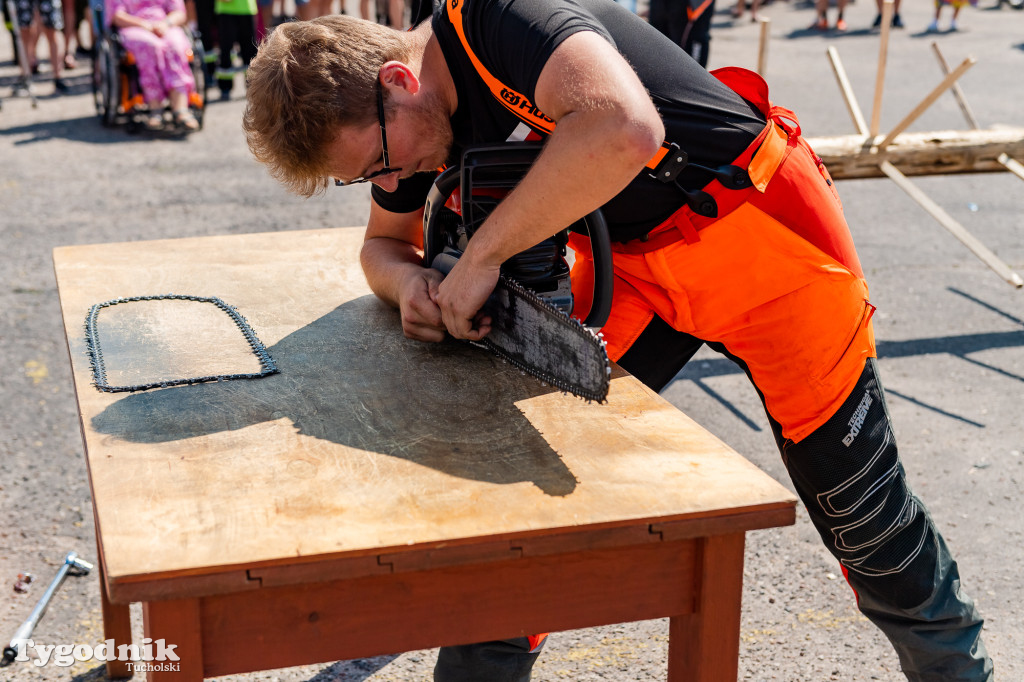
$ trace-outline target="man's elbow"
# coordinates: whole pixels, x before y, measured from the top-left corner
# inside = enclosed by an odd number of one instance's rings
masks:
[[[630,160],[641,166],[645,164],[657,153],[665,139],[665,130],[662,121],[655,110],[652,115],[648,115],[632,116],[620,127],[618,136],[623,147],[623,153],[628,154]]]

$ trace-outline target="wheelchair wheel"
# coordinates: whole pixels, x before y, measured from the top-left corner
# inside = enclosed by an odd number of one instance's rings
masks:
[[[119,65],[109,40],[104,39],[98,42],[93,67],[93,79],[92,86],[97,113],[102,124],[106,127],[110,127],[116,124],[120,99],[120,88]]]

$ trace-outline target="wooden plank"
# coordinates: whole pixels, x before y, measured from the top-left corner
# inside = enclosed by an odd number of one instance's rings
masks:
[[[564,553],[639,545],[662,541],[662,536],[651,532],[649,524],[628,527],[596,529],[585,533],[559,533],[513,540],[510,544],[518,549],[523,557],[541,556]]]
[[[667,616],[691,612],[695,599],[694,540],[574,553],[570,555],[532,557],[504,562],[370,577],[325,585],[280,587],[263,590],[258,600],[246,595],[210,597],[202,600],[202,627],[206,674],[210,676],[376,655]]]
[[[958,82],[955,82],[951,87],[952,92],[970,128],[975,130],[980,129],[978,122]],[[952,72],[949,65],[936,41],[932,41],[931,46],[936,56],[944,75],[948,76]]]
[[[758,19],[760,25],[757,73],[763,77],[766,73],[768,52],[770,35],[770,27],[771,21],[769,17],[761,16]]]
[[[199,599],[184,599],[182,600],[156,601],[143,603],[143,621],[144,637],[154,642],[162,639],[167,646],[174,645],[173,653],[179,660],[166,662],[172,669],[147,671],[146,682],[202,682],[205,676],[201,633],[200,608]],[[158,652],[157,645],[153,644],[154,654]],[[160,665],[160,661],[153,661],[154,665]]]
[[[892,143],[894,139],[908,127],[943,93],[948,89],[972,66],[976,63],[976,58],[968,57],[951,73],[946,76],[941,83],[934,88],[909,114],[894,127],[878,145],[879,149],[883,150]]]
[[[1024,158],[1024,127],[1005,127],[973,131],[958,130],[902,133],[885,151],[871,148],[870,140],[859,134],[840,136],[809,138],[808,142],[825,163],[834,179],[849,179],[875,177],[885,177],[879,168],[880,161],[888,161],[899,168],[906,176],[941,174],[990,172],[1003,172],[1008,169],[997,159],[1003,154]]]
[[[881,109],[883,94],[891,20],[894,10],[894,0],[884,0],[881,9],[882,20],[881,25],[879,54],[876,75],[876,81],[873,101],[871,122],[869,129],[869,136],[873,139],[879,134]]]
[[[714,535],[734,533],[740,528],[747,530],[754,530],[795,524],[795,507],[786,506],[781,508],[760,510],[728,518],[718,517],[672,522],[661,522],[651,525],[651,532],[659,535],[665,541],[674,541],[683,539],[703,537]]]
[[[378,560],[381,565],[391,567],[392,572],[399,572],[434,569],[469,564],[476,564],[517,559],[521,557],[521,552],[516,548],[510,547],[509,541],[499,541],[478,544],[460,545],[416,552],[404,552],[381,554]]]
[[[358,263],[362,228],[239,235],[57,248],[54,259],[86,444],[87,459],[113,599],[182,597],[177,577],[192,595],[220,591],[223,578],[244,590],[269,568],[375,554],[429,551],[446,544],[487,542],[613,526],[645,526],[648,522],[795,502],[789,492],[630,376],[616,369],[607,405],[588,404],[563,395],[474,348],[459,343],[423,344],[403,338],[397,314],[370,294]],[[168,292],[218,296],[245,316],[282,370],[278,375],[252,381],[232,381],[127,394],[103,394],[94,389],[80,328],[91,305],[114,298]],[[182,338],[199,338],[203,321],[178,308],[162,324]],[[149,332],[121,339],[123,345],[160,343],[161,335]]]
[[[945,228],[973,252],[977,257],[1009,283],[1018,288],[1024,287],[1024,280],[1005,263],[965,228],[961,225],[904,176],[901,172],[888,162],[882,162],[880,166],[883,172],[895,182],[902,189]]]
[[[668,682],[724,682],[737,680],[742,592],[744,542],[743,533],[705,538],[700,542],[697,563],[701,579],[696,605],[693,613],[675,616],[670,619],[668,666]]]
[[[251,580],[255,581],[261,588],[358,578],[375,575],[391,573],[393,569],[391,565],[382,563],[377,555],[373,555],[318,561],[298,563],[276,566],[263,566],[249,569],[248,573]]]
[[[230,571],[195,575],[174,573],[152,574],[142,578],[115,581],[110,586],[110,594],[113,602],[119,604],[156,600],[167,600],[209,595],[240,592],[258,589],[261,583],[250,578],[244,568]]]
[[[838,83],[849,113],[858,133],[862,135],[868,135],[869,131],[861,110],[851,86],[837,51],[833,46],[828,46],[827,52],[833,71]]]
[[[1012,158],[1004,152],[1005,153],[1000,154],[997,160],[1002,165],[1008,170],[1020,178],[1024,180],[1024,165]]]

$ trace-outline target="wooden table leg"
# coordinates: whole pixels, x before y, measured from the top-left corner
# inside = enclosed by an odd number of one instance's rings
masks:
[[[115,604],[110,602],[102,559],[98,562],[99,568],[99,578],[101,593],[101,603],[103,619],[104,639],[114,641],[114,653],[118,645],[130,644],[132,640],[130,617],[130,608],[128,604]],[[107,678],[112,679],[127,679],[133,677],[133,672],[128,666],[126,661],[114,660],[108,660],[106,664]]]
[[[668,665],[668,682],[721,682],[737,679],[739,646],[744,548],[745,533],[711,536],[700,540],[696,566],[699,588],[694,613],[670,617]]]
[[[154,655],[159,653],[159,640],[163,640],[165,646],[175,645],[173,653],[179,660],[155,660],[147,664],[153,668],[147,671],[147,682],[161,682],[167,680],[178,682],[203,682],[203,661],[201,643],[201,631],[199,599],[181,599],[175,600],[147,602],[143,604],[144,635],[151,641]]]

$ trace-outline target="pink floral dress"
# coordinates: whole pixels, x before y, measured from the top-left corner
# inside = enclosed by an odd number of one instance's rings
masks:
[[[141,89],[146,102],[162,101],[172,89],[188,93],[195,91],[195,83],[187,58],[191,44],[183,29],[178,26],[169,27],[162,37],[140,27],[117,28],[123,44],[136,58]],[[120,10],[139,18],[156,23],[163,20],[170,13],[176,10],[184,12],[184,0],[108,0],[110,17]]]

